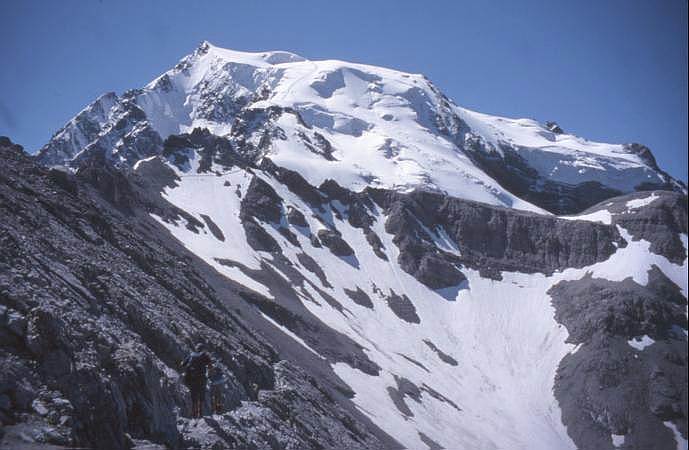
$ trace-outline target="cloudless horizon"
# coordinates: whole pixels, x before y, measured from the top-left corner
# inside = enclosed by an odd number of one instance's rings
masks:
[[[520,2],[440,1],[429,4],[407,1],[287,2],[201,1],[190,4],[182,1],[65,1],[53,2],[7,0],[0,3],[4,25],[0,30],[0,49],[4,62],[0,75],[0,133],[34,153],[60,128],[101,93],[141,87],[168,69],[205,39],[217,46],[244,51],[285,50],[313,59],[339,59],[424,74],[458,105],[488,114],[556,121],[568,132],[595,141],[619,143],[638,142],[650,147],[662,169],[687,182],[687,0],[578,2],[525,0]]]

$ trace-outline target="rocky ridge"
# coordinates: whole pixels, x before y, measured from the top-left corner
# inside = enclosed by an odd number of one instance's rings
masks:
[[[357,419],[357,413],[342,406],[346,389],[322,385],[293,364],[284,362],[248,317],[256,312],[241,299],[245,290],[203,268],[204,264],[169,237],[141,210],[143,195],[119,172],[88,165],[74,175],[38,166],[18,147],[3,139],[0,146],[3,168],[0,180],[2,215],[2,259],[0,274],[0,320],[2,371],[0,382],[0,418],[10,440],[14,427],[33,422],[29,439],[50,444],[120,449],[151,442],[170,448],[284,448],[384,448],[385,437],[379,438]],[[189,399],[176,371],[186,352],[197,341],[206,342],[230,379],[224,396],[227,415],[199,422],[184,419]],[[199,434],[198,429],[210,426],[215,432]]]

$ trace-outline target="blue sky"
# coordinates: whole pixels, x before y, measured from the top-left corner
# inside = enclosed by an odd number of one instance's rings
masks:
[[[0,2],[0,53],[3,63],[0,72],[0,132],[34,152],[69,119],[102,92],[141,87],[193,50],[204,38],[221,47],[250,51],[282,49],[313,59],[341,59],[424,73],[459,105],[486,113],[557,121],[565,130],[589,139],[610,142],[640,142],[651,147],[662,168],[687,181],[687,0],[521,1],[354,1],[339,2],[309,1],[140,1],[84,0],[36,1],[4,0]]]

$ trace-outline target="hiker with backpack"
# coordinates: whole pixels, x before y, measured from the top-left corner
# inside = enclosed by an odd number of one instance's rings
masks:
[[[227,380],[221,366],[215,362],[209,370],[209,378],[211,402],[211,408],[213,413],[218,414],[222,414],[223,400],[223,392],[226,386]]]
[[[204,349],[204,345],[200,343],[195,346],[195,350],[187,356],[182,363],[182,367],[184,372],[183,377],[184,384],[190,389],[192,400],[192,418],[198,418],[202,417],[202,410],[205,397],[208,367],[212,365],[212,361],[210,356]]]

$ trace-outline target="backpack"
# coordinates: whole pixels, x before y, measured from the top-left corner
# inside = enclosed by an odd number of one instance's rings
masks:
[[[182,364],[183,372],[183,380],[186,385],[189,386],[198,382],[205,378],[205,371],[208,358],[205,353],[200,353],[194,352],[186,357]]]

